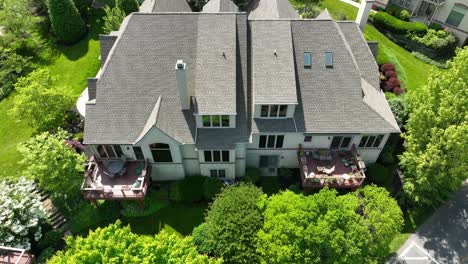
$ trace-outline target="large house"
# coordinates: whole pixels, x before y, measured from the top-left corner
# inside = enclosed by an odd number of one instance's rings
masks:
[[[391,0],[391,3],[402,7],[409,10],[412,17],[427,24],[434,22],[443,25],[454,35],[459,39],[458,46],[468,45],[468,0]]]
[[[127,17],[118,32],[101,37],[101,54],[102,68],[96,77],[88,79],[89,99],[86,108],[84,143],[90,147],[94,155],[83,188],[90,199],[99,199],[105,196],[117,199],[144,196],[149,178],[154,181],[176,180],[195,175],[230,179],[244,176],[247,167],[259,167],[264,175],[276,175],[278,168],[300,168],[304,186],[321,187],[327,184],[326,176],[344,177],[334,182],[338,187],[355,188],[363,181],[365,163],[375,162],[391,133],[400,133],[399,128],[379,86],[379,70],[372,53],[357,24],[353,22],[334,21],[325,10],[317,19],[302,20],[287,0],[255,0],[248,12],[239,12],[231,0],[211,0],[200,13],[189,12],[185,0],[170,0],[147,0],[140,11]],[[121,183],[122,189],[105,190],[105,184],[114,181]]]

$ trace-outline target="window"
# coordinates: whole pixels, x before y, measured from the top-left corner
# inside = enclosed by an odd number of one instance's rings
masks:
[[[262,105],[261,107],[260,116],[266,118],[276,118],[280,117],[282,118],[287,116],[287,110],[288,106],[286,105]]]
[[[229,122],[230,118],[229,115],[202,115],[203,128],[204,127],[229,127]]]
[[[378,148],[380,145],[384,137],[384,135],[365,135],[367,136],[362,136],[359,146],[361,148]]]
[[[267,155],[263,156],[260,156],[259,167],[262,168],[277,168],[278,166],[279,157],[276,155]]]
[[[327,68],[329,68],[333,67],[333,53],[331,52],[326,52],[325,55],[325,64]]]
[[[205,162],[230,162],[229,153],[229,151],[227,150],[207,150],[205,151],[204,152]]]
[[[331,149],[346,149],[348,148],[352,138],[351,137],[335,136],[334,138],[333,136],[332,142],[330,148]]]
[[[97,148],[96,147],[98,153],[101,158],[113,158],[122,157],[123,155],[122,149],[121,149],[120,145],[98,145]]]
[[[309,52],[304,52],[304,67],[306,68],[310,68],[311,66],[311,53]]]
[[[141,147],[137,146],[134,146],[133,149],[135,156],[136,159],[139,160],[143,160],[145,159],[142,151]]]
[[[304,142],[311,142],[312,140],[312,136],[308,135],[307,135],[305,136],[304,137]]]
[[[464,8],[460,7],[455,5],[449,15],[446,20],[446,23],[455,27],[458,27],[463,19],[464,17],[464,12],[465,12]]]
[[[224,169],[213,169],[211,170],[210,171],[210,177],[223,179],[226,178],[226,170]]]
[[[154,143],[149,146],[153,157],[154,162],[173,162],[172,157],[170,149],[170,147],[168,144],[160,143]]]
[[[284,139],[284,135],[261,135],[259,141],[259,148],[282,148],[283,146]]]

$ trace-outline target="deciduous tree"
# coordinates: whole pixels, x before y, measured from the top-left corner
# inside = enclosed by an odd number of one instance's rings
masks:
[[[150,263],[220,263],[223,261],[210,258],[205,255],[200,255],[197,251],[190,236],[182,238],[165,230],[162,231],[154,237],[141,236],[131,233],[130,227],[122,227],[120,220],[104,228],[99,228],[94,231],[91,231],[87,237],[71,237],[66,238],[67,250],[58,252],[53,258],[47,262],[51,264],[66,263],[76,264],[81,263],[127,263],[131,264]]]
[[[18,93],[14,101],[14,105],[10,112],[15,117],[28,123],[32,126],[41,130],[45,130],[54,129],[64,124],[68,111],[73,104],[73,97],[66,91],[70,90],[66,88],[59,88],[54,86],[54,79],[47,70],[40,69],[31,73],[27,76],[19,79],[15,86]]]
[[[83,178],[84,167],[86,158],[83,154],[78,154],[73,148],[66,144],[65,140],[71,136],[60,128],[56,134],[52,134],[45,132],[34,137],[19,147],[19,150],[23,156],[21,163],[25,165],[26,168],[23,173],[25,176],[39,180],[39,184],[43,189],[52,193],[67,194],[74,195],[79,192],[79,187]]]
[[[405,176],[404,192],[415,203],[421,205],[437,206],[454,192],[468,176],[468,165],[467,161],[468,151],[468,46],[462,50],[458,50],[457,55],[449,64],[451,69],[445,71],[434,69],[430,75],[426,85],[417,89],[410,91],[408,100],[409,104],[410,116],[406,126],[407,131],[404,135],[406,150],[401,157],[401,165],[404,170]]]

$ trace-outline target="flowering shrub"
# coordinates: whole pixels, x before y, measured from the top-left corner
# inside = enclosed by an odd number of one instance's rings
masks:
[[[17,183],[9,183],[2,180],[0,191],[0,203],[2,207],[0,211],[0,245],[3,245],[17,248],[21,248],[29,250],[31,246],[30,238],[34,237],[34,241],[38,241],[42,235],[40,225],[46,221],[46,211],[41,201],[39,195],[33,193],[32,181],[21,178]]]
[[[421,37],[417,35],[411,35],[411,40],[415,42],[438,51],[454,50],[457,44],[457,40],[449,31],[441,30],[429,29],[425,35]]]
[[[388,71],[395,71],[395,66],[393,64],[389,63],[384,63],[383,65],[382,63],[381,70],[384,73]]]

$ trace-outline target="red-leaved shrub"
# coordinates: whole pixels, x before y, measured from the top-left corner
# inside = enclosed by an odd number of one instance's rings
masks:
[[[395,66],[393,64],[389,63],[386,63],[381,66],[381,70],[384,74],[388,71],[395,71]]]
[[[385,71],[385,75],[387,79],[396,78],[397,78],[397,73],[394,71],[390,70],[386,72]]]
[[[387,80],[384,85],[384,89],[387,91],[391,91],[396,87],[401,87],[401,85],[400,81],[396,78],[391,78]]]
[[[393,89],[393,93],[398,96],[399,95],[405,92],[404,91],[401,87],[396,87]]]

